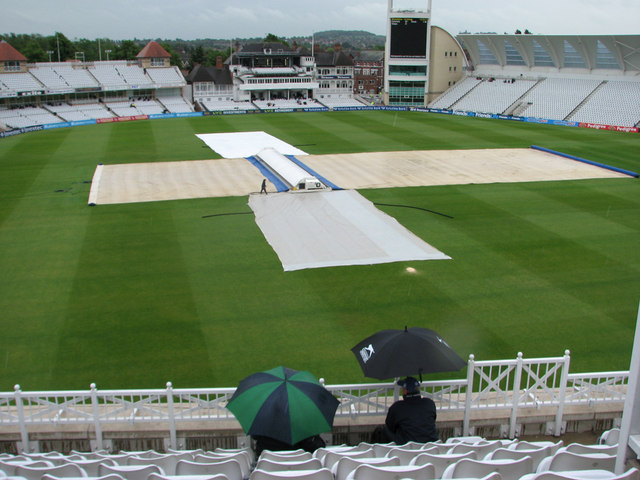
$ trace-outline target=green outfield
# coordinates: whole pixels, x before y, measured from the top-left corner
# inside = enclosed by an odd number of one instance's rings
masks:
[[[24,390],[87,389],[92,381],[100,388],[161,388],[170,380],[176,388],[233,386],[248,373],[281,365],[308,370],[332,384],[372,381],[364,378],[350,348],[377,329],[422,326],[437,330],[465,358],[472,352],[478,360],[514,358],[520,350],[526,357],[561,356],[566,348],[572,350],[572,372],[628,370],[640,294],[640,184],[638,178],[361,190],[374,203],[415,206],[444,213],[452,219],[412,208],[378,207],[454,260],[313,269],[285,273],[251,215],[210,215],[249,212],[247,196],[90,207],[86,205],[95,164],[189,160],[217,158],[194,134],[262,130],[311,154],[430,149],[525,147],[534,144],[630,170],[640,171],[640,135],[411,112],[331,112],[224,116],[128,122],[34,132],[0,140],[0,390],[9,391],[18,382]],[[414,275],[404,271],[409,265],[418,270]]]

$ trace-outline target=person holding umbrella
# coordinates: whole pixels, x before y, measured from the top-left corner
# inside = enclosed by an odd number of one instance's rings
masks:
[[[383,443],[394,442],[399,445],[412,441],[423,443],[437,441],[438,439],[436,424],[437,411],[434,401],[427,397],[422,397],[420,393],[420,383],[415,377],[408,377],[398,381],[397,385],[401,386],[403,399],[392,404],[388,411],[385,421],[385,425],[374,430],[374,441]]]
[[[293,370],[282,365],[271,370],[255,373],[241,380],[233,395],[226,406],[233,413],[247,435],[251,435],[256,442],[256,456],[264,450],[288,450],[300,448],[312,452],[326,444],[318,434],[331,431],[334,418],[339,402],[310,372]]]

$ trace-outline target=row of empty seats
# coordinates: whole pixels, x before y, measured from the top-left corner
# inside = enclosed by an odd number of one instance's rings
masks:
[[[8,127],[17,128],[48,124],[106,118],[118,116],[130,116],[160,114],[167,112],[173,113],[192,112],[194,108],[181,97],[163,97],[159,99],[121,100],[102,103],[88,103],[70,105],[66,103],[51,104],[35,107],[26,107],[10,109],[0,109],[0,123],[7,125]]]
[[[264,450],[257,459],[252,450],[247,448],[185,451],[169,449],[165,454],[154,451],[109,453],[105,451],[31,454],[16,455],[0,454],[0,476],[18,480],[53,480],[74,478],[112,480],[270,480],[290,478],[330,480],[375,480],[398,479],[430,480],[439,479],[529,480],[640,480],[640,470],[631,467],[621,476],[614,473],[617,448],[615,432],[610,430],[608,437],[602,436],[599,444],[572,443],[565,446],[562,441],[487,440],[479,437],[455,437],[443,442],[422,443],[410,442],[403,445],[362,443],[356,446],[339,445],[321,448],[312,453],[301,450],[275,451]]]
[[[50,93],[74,91],[74,89],[80,89],[104,87],[108,90],[140,88],[159,88],[169,86],[182,86],[187,83],[177,67],[161,67],[150,69],[145,69],[136,65],[128,65],[122,62],[107,63],[107,62],[93,64],[87,68],[75,68],[66,64],[39,64],[28,72],[14,73],[7,73],[0,76],[0,93],[46,91]]]
[[[436,108],[498,114],[511,113],[521,116],[555,120],[566,120],[580,122],[624,126],[636,126],[640,121],[640,81],[608,81],[585,79],[557,78],[548,78],[537,81],[522,79],[502,79],[466,77],[430,104],[429,107]]]
[[[318,99],[319,103],[329,108],[342,107],[362,107],[364,104],[356,99],[347,97],[325,97]]]

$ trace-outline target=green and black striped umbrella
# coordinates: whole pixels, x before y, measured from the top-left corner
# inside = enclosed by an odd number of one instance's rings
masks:
[[[338,400],[318,382],[310,372],[294,370],[281,366],[270,370],[253,374],[242,380],[239,384],[227,407],[240,423],[246,434],[267,436],[292,445],[304,439],[320,433],[331,431],[336,410],[339,404]]]

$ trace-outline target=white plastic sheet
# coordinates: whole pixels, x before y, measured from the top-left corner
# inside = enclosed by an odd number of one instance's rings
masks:
[[[286,193],[250,196],[249,204],[255,214],[256,222],[279,258],[285,271],[313,268],[348,265],[363,265],[418,260],[450,259],[450,257],[428,244],[408,230],[393,218],[382,212],[355,190],[306,193]]]

